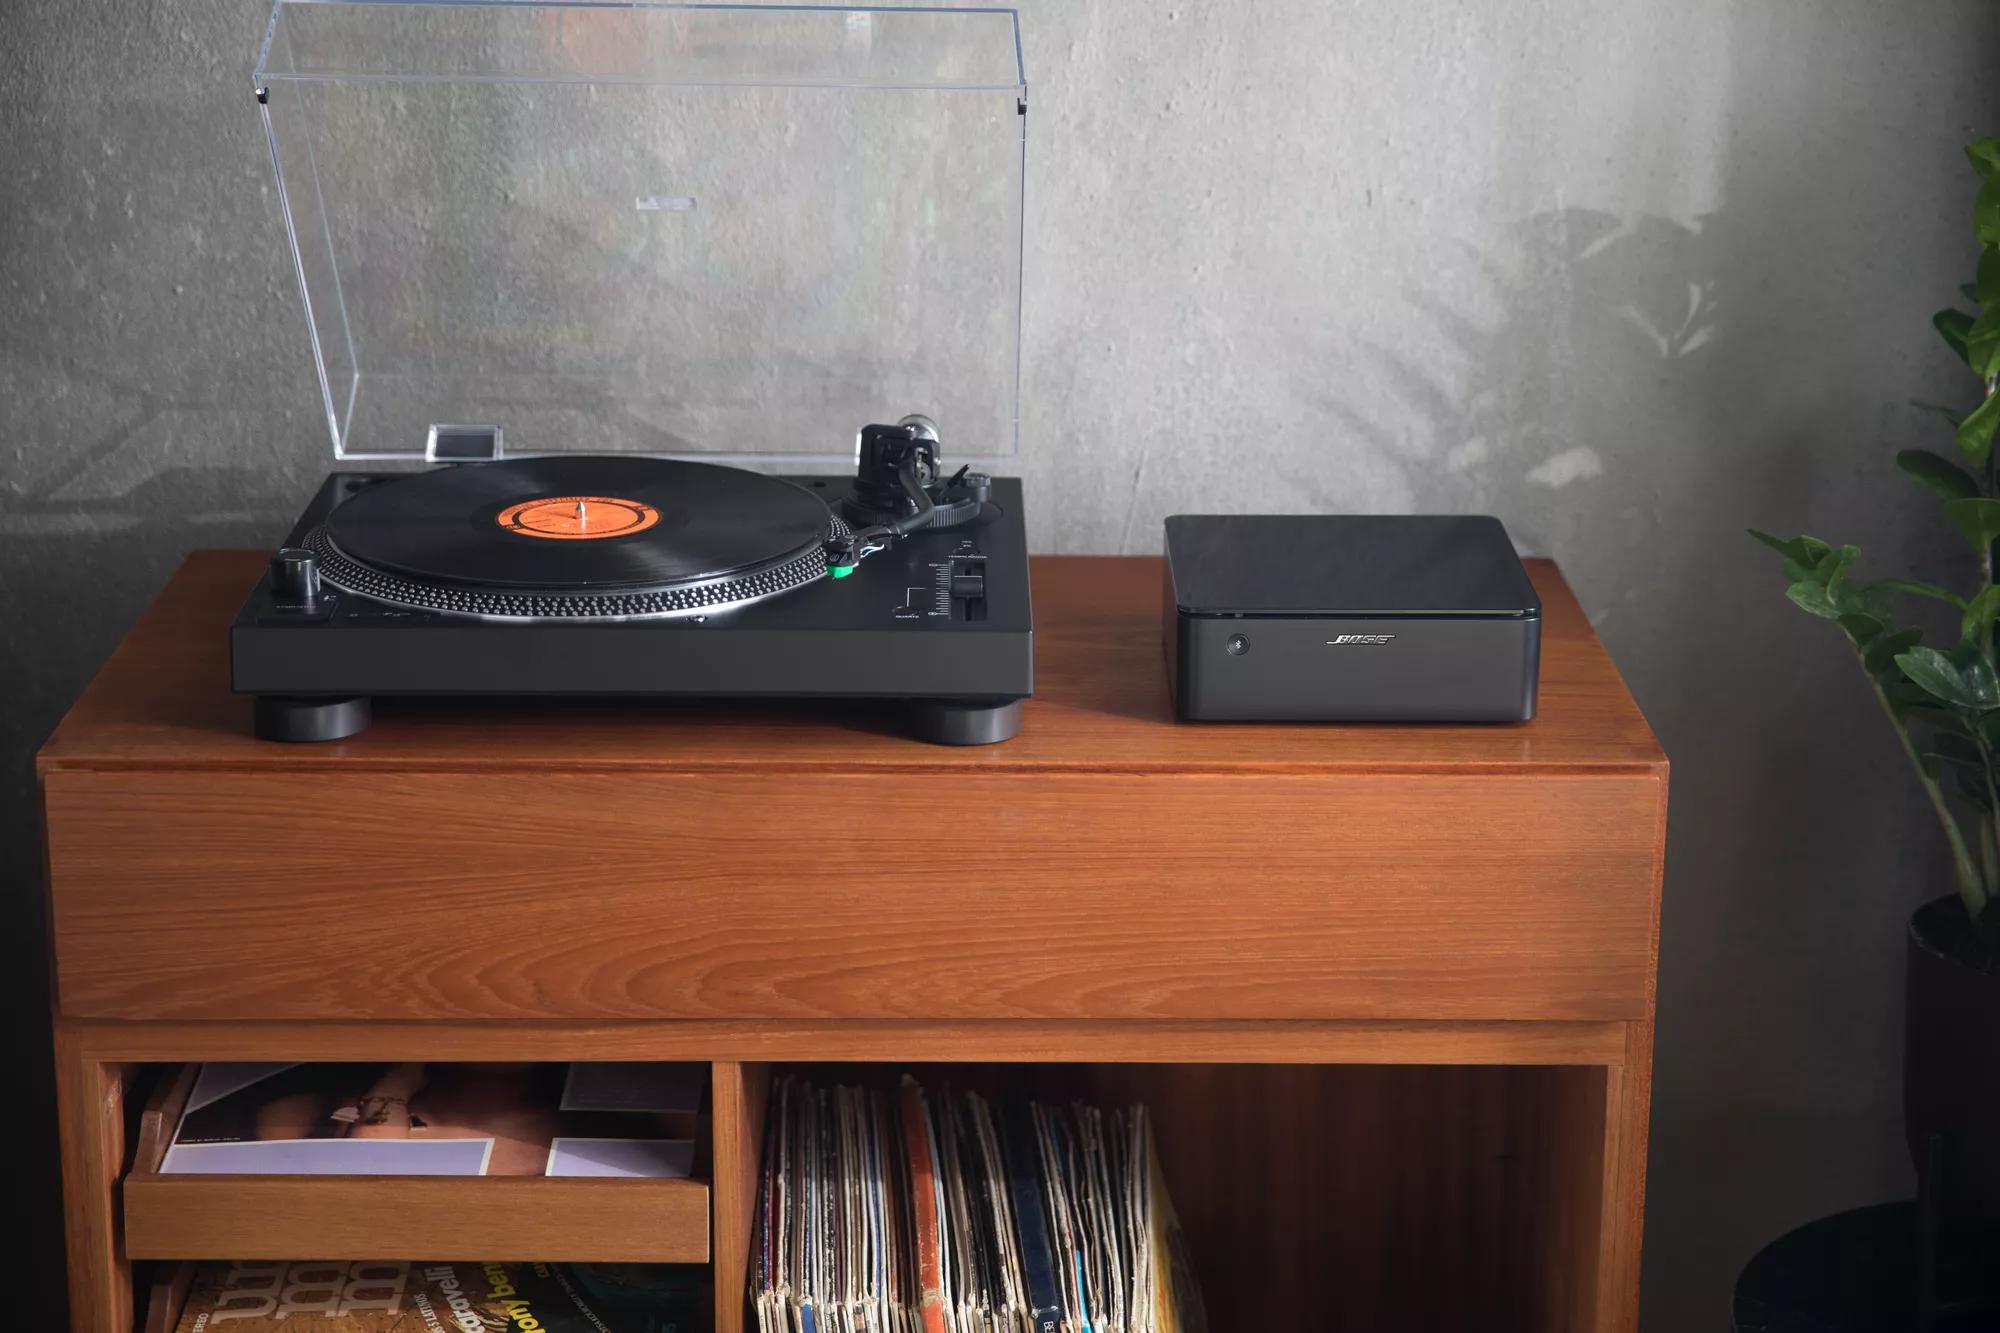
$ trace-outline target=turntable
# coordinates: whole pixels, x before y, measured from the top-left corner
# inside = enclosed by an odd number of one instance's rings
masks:
[[[1008,739],[1033,683],[1022,488],[988,470],[1015,457],[1025,87],[1013,11],[278,0],[256,81],[304,311],[322,415],[343,469],[327,477],[231,628],[233,687],[254,696],[257,734],[281,742],[338,739],[362,730],[380,696],[615,696],[891,700],[919,737],[962,745]]]

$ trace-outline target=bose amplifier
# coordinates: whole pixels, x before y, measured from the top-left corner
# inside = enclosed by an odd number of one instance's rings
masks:
[[[1541,603],[1500,521],[1488,516],[1334,516],[1174,515],[1165,522],[1164,644],[1177,716],[1190,721],[1518,722],[1532,718],[1537,704]]]

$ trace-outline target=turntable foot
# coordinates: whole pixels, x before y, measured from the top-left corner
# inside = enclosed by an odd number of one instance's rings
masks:
[[[984,745],[1008,740],[1018,733],[1021,725],[1022,701],[1014,700],[998,703],[984,703],[938,700],[920,700],[912,703],[910,713],[913,731],[917,738],[939,744],[956,745]]]
[[[254,731],[260,739],[285,742],[317,742],[343,739],[366,729],[371,719],[371,700],[366,697],[311,697],[257,696],[254,702]]]

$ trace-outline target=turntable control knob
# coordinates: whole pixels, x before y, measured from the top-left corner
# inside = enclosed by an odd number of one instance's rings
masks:
[[[320,594],[320,578],[316,559],[310,551],[297,548],[283,548],[270,561],[271,584],[276,600],[311,605]]]
[[[986,597],[985,578],[983,572],[962,572],[952,575],[950,587],[950,593],[953,598],[960,600],[971,600]]]

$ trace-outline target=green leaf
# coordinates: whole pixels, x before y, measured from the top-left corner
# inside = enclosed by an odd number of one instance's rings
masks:
[[[1932,318],[1932,323],[1944,340],[1962,360],[1968,360],[1968,338],[1975,322],[1975,317],[1959,310],[1947,308],[1936,312]]]
[[[1963,598],[1940,586],[1915,580],[1885,579],[1871,585],[1876,588],[1885,588],[1948,603],[1962,609],[1966,604]]]
[[[2000,676],[1997,676],[1989,658],[1973,643],[1962,641],[1948,653],[1941,654],[1956,670],[1967,691],[1970,706],[1983,709],[2000,706]]]
[[[1988,137],[1966,146],[1965,153],[1975,169],[1985,180],[1992,181],[2000,180],[2000,137]]]
[[[1963,730],[1966,724],[1963,715],[1950,709],[1925,695],[1926,702],[1922,704],[1892,703],[1892,711],[1899,720],[1922,723],[1943,730]]]
[[[1895,715],[1902,720],[1921,723],[1941,731],[1969,734],[1973,722],[1965,713],[1945,704],[1907,678],[1897,663],[1892,662],[1890,672],[1882,680],[1883,693]]]
[[[1859,649],[1866,649],[1874,639],[1888,629],[1887,623],[1873,615],[1863,611],[1843,611],[1836,619]]]
[[[1981,379],[1990,380],[2000,371],[2000,304],[1985,309],[1968,332],[1965,354],[1968,365]]]
[[[1978,698],[1963,674],[1943,654],[1932,648],[1917,646],[1896,657],[1895,662],[1915,684],[1935,699],[1957,707],[1978,707]]]
[[[2000,393],[1990,395],[1960,422],[1956,433],[1959,448],[1976,473],[1985,470],[1996,430],[2000,428]]]
[[[1845,545],[1827,553],[1814,568],[1813,578],[1825,586],[1830,597],[1838,598],[1848,568],[1859,554],[1857,546]]]
[[[1803,580],[1792,584],[1787,590],[1787,597],[1796,605],[1811,614],[1829,620],[1837,620],[1841,612],[1829,596],[1824,584],[1811,580]]]
[[[2000,585],[1989,585],[1968,603],[1961,620],[1961,642],[1972,645],[1982,656],[1990,657],[1994,622],[2000,615]]]
[[[1911,406],[1941,417],[1955,428],[1962,422],[1964,414],[1945,405],[1911,400]]]
[[[1939,751],[1932,751],[1924,754],[1925,759],[1948,765],[1975,773],[1983,773],[1983,764],[1977,759],[1966,759],[1962,757],[1948,755]]]
[[[1895,456],[1896,465],[1907,474],[1946,500],[1975,497],[1981,492],[1975,479],[1956,464],[1942,456],[1926,450],[1906,449]]]
[[[1836,599],[1844,611],[1857,612],[1869,616],[1882,623],[1885,630],[1892,626],[1896,619],[1896,601],[1890,594],[1875,584],[1863,584],[1850,581]]]
[[[1814,580],[1816,568],[1832,550],[1828,543],[1807,535],[1800,535],[1796,540],[1802,560],[1785,562],[1784,575],[1793,582]]]
[[[1961,765],[1973,765],[1984,767],[1980,753],[1980,743],[1962,733],[1949,733],[1933,739],[1930,748],[1943,757]]]
[[[1909,680],[1898,664],[1894,677],[1884,683],[1885,693],[1892,703],[1930,707],[1938,706],[1935,698]]]
[[[1989,179],[1981,187],[1975,199],[1974,210],[1974,224],[1977,238],[1981,245],[1991,245],[2000,244],[2000,179]]]
[[[1968,298],[1984,306],[2000,300],[2000,247],[1987,247],[1982,250],[1977,266],[1975,279],[1966,291]]]
[[[1946,733],[1933,738],[1930,748],[1946,761],[1983,768],[1983,759],[1978,743],[1968,736],[1960,733]]]
[[[1870,675],[1878,677],[1893,667],[1895,657],[1920,643],[1923,632],[1915,627],[1882,635],[1867,646],[1864,656],[1864,666]]]
[[[1748,534],[1761,543],[1776,551],[1787,559],[1801,565],[1807,564],[1806,551],[1800,539],[1785,540],[1758,529],[1747,529]]]
[[[2000,499],[1981,498],[1952,500],[1943,506],[1948,519],[1981,556],[1986,555],[1996,538],[2000,538]]]
[[[1802,537],[1785,540],[1758,529],[1748,529],[1749,535],[1782,555],[1782,571],[1788,582],[1815,581],[1815,567],[1828,552],[1827,545],[1812,538]]]
[[[2000,707],[2000,679],[1990,662],[1982,659],[1971,662],[1961,669],[1961,677],[1966,683],[1976,705],[1981,708]]]

